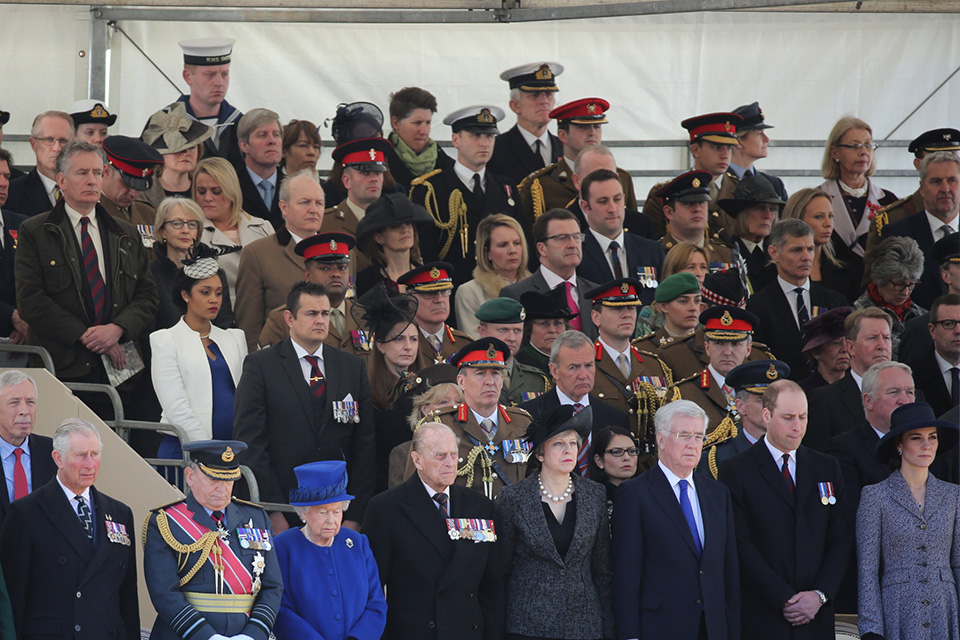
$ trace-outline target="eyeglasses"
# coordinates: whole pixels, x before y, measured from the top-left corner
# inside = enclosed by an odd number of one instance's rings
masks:
[[[633,447],[627,448],[615,447],[617,448],[606,449],[604,452],[613,456],[617,458],[623,457],[625,454],[636,458],[639,454],[639,447]]]
[[[181,220],[170,220],[163,223],[167,225],[176,230],[180,230],[186,225],[188,229],[194,230],[198,230],[201,226],[201,222],[194,220],[187,221]]]
[[[690,432],[676,432],[670,431],[677,439],[683,442],[689,442],[693,440],[698,443],[703,443],[707,435],[703,434]]]
[[[584,233],[565,234],[558,234],[551,236],[545,237],[543,241],[546,242],[552,240],[558,240],[562,244],[566,244],[572,240],[578,243],[582,243],[586,237]]]
[[[54,145],[58,145],[62,147],[69,143],[71,140],[63,138],[45,137],[41,137],[37,138],[32,138],[46,147],[53,147]]]
[[[937,325],[941,327],[946,330],[952,330],[957,327],[958,324],[960,324],[957,320],[949,319],[932,322],[931,324]]]
[[[873,142],[864,144],[860,143],[850,144],[837,143],[835,146],[852,150],[859,151],[865,148],[869,150],[876,150],[879,145]]]
[[[913,281],[902,283],[897,283],[890,280],[890,283],[894,290],[898,292],[902,292],[906,290],[913,290],[917,285],[919,281]]]

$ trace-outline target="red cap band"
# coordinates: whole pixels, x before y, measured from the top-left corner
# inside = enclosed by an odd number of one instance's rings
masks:
[[[344,156],[341,162],[344,165],[360,163],[373,162],[385,163],[385,154],[381,151],[371,148],[372,149],[349,153]]]
[[[150,176],[156,168],[162,164],[162,162],[154,164],[148,167],[139,167],[129,164],[121,159],[108,153],[107,155],[110,163],[122,172],[131,176],[144,178]]]
[[[316,244],[308,247],[303,251],[303,259],[307,260],[321,256],[326,256],[335,255],[345,257],[349,255],[350,249],[348,244],[331,239],[329,242]]]

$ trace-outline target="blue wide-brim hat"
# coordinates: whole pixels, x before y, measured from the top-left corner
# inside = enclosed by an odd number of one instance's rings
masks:
[[[900,406],[891,413],[891,428],[881,439],[876,446],[875,454],[878,460],[885,463],[889,461],[893,453],[898,436],[917,429],[933,427],[937,428],[938,442],[937,457],[950,450],[958,443],[958,424],[949,421],[937,419],[931,405],[925,402],[915,402]]]
[[[290,505],[295,506],[312,506],[352,500],[354,496],[347,494],[346,489],[348,481],[346,463],[342,461],[318,461],[293,468],[297,478],[298,487],[290,490]]]

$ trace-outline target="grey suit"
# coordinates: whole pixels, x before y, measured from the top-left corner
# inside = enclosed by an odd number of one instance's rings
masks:
[[[613,637],[613,621],[611,603],[611,579],[610,540],[605,488],[601,485],[573,474],[576,519],[572,541],[565,557],[560,557],[548,527],[541,503],[537,474],[502,489],[497,500],[497,532],[503,558],[507,584],[507,632],[526,636],[588,640]]]
[[[591,312],[592,301],[586,297],[586,292],[594,288],[598,285],[577,275],[576,280],[582,330],[591,340],[596,340],[599,334],[597,328],[592,321]],[[521,295],[528,291],[535,291],[545,294],[551,291],[539,268],[532,276],[503,288],[500,292],[500,296],[513,298],[519,300]]]
[[[910,490],[899,471],[895,471],[883,482],[863,488],[857,519],[857,549],[859,569],[859,609],[858,624],[861,635],[871,632],[890,640],[917,638],[956,640],[960,637],[960,609],[958,605],[958,585],[960,581],[960,521],[958,517],[957,485],[940,481],[931,474],[928,478],[923,512],[917,507]]]

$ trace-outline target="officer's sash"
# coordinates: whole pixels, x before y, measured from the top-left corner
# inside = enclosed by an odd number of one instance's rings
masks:
[[[216,543],[220,549],[223,566],[223,579],[232,594],[252,594],[253,579],[251,574],[225,541],[218,539]],[[193,520],[194,513],[189,510],[185,503],[179,503],[164,510],[169,519],[173,521],[182,532],[194,542],[198,541],[204,535],[214,530],[204,527]],[[214,561],[211,556],[210,561]]]

